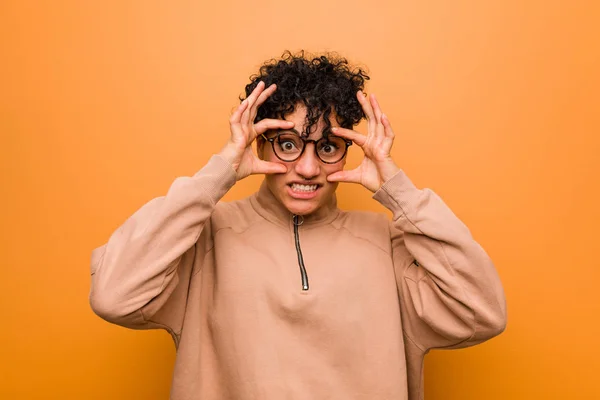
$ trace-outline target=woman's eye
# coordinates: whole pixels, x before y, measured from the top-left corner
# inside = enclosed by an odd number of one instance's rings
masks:
[[[294,143],[290,141],[281,141],[280,144],[281,149],[285,151],[291,151],[295,149],[296,147]]]
[[[339,149],[338,148],[334,143],[326,143],[328,144],[324,144],[321,148],[321,152],[322,152],[326,154],[330,154],[335,152]]]

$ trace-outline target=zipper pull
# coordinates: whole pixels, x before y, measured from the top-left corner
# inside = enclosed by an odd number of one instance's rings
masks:
[[[294,213],[293,218],[293,222],[295,226],[299,226],[303,224],[304,220],[304,217],[300,215],[295,215]]]

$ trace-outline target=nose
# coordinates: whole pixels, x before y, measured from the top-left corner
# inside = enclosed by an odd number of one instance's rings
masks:
[[[320,162],[311,146],[316,145],[313,143],[307,143],[304,152],[300,158],[295,162],[294,168],[296,173],[302,177],[307,180],[311,179],[319,175],[321,166]]]

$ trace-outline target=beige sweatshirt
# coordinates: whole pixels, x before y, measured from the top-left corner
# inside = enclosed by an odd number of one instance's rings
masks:
[[[251,197],[227,203],[218,201],[236,183],[235,172],[225,160],[215,154],[195,176],[176,179],[165,196],[149,201],[113,233],[106,244],[92,251],[90,303],[95,313],[110,322],[134,329],[166,328],[178,347],[171,392],[171,400],[256,399],[264,400],[379,399],[423,399],[423,356],[432,348],[458,348],[476,345],[503,332],[506,322],[506,306],[502,285],[492,262],[464,225],[432,190],[418,190],[402,171],[385,183],[372,197],[393,212],[393,222],[384,215],[370,212],[343,212],[336,207],[335,197],[327,206],[295,225],[291,215],[273,196],[265,184]]]

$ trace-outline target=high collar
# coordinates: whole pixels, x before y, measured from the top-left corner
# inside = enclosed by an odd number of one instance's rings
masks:
[[[289,227],[292,223],[292,218],[294,214],[289,211],[272,193],[267,184],[266,180],[263,180],[259,190],[250,197],[251,204],[258,214],[271,222],[284,227]],[[337,201],[335,192],[327,202],[313,213],[304,216],[303,226],[311,226],[325,224],[334,220],[339,215],[339,210],[337,207]]]

